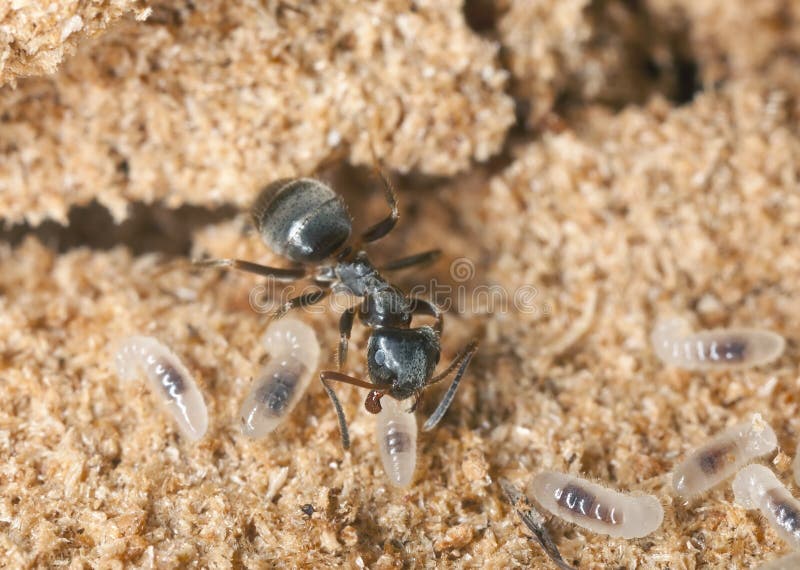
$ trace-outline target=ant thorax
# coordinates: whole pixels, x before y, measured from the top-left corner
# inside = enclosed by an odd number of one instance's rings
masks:
[[[335,293],[346,293],[358,297],[362,297],[386,282],[368,258],[365,252],[360,252],[351,259],[340,260],[336,265],[331,268],[336,280],[334,287]]]

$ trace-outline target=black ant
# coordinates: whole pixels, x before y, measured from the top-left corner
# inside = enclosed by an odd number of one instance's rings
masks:
[[[253,222],[265,244],[275,252],[295,263],[295,267],[283,268],[269,267],[238,259],[203,260],[195,262],[199,266],[233,268],[285,282],[310,277],[319,288],[288,300],[274,315],[277,319],[293,308],[312,306],[333,292],[343,292],[362,299],[360,305],[347,309],[340,317],[340,339],[336,370],[325,370],[320,373],[320,379],[336,410],[344,449],[349,448],[350,442],[346,420],[339,400],[330,384],[331,380],[369,389],[364,408],[375,415],[381,411],[380,399],[386,395],[401,401],[415,396],[414,410],[425,388],[444,379],[456,370],[454,380],[436,409],[423,426],[426,431],[436,426],[450,405],[463,375],[478,346],[476,339],[468,344],[441,373],[433,375],[440,358],[440,342],[444,318],[440,309],[429,301],[408,296],[385,279],[381,272],[396,270],[431,262],[440,256],[440,250],[432,250],[402,258],[376,269],[362,247],[387,235],[395,226],[399,217],[396,193],[387,178],[376,166],[391,212],[387,217],[363,232],[358,240],[349,244],[352,231],[352,222],[343,198],[321,181],[309,178],[276,180],[262,190],[251,208]],[[356,314],[371,331],[367,349],[369,382],[345,374],[341,371],[346,361],[349,339]],[[434,317],[434,326],[411,327],[413,315]]]

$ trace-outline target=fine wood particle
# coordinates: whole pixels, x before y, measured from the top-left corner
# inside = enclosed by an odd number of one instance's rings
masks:
[[[158,4],[144,23],[128,17],[95,41],[85,42],[54,76],[34,79],[0,89],[0,207],[6,220],[37,223],[48,216],[64,222],[69,207],[96,199],[122,221],[130,201],[161,201],[167,206],[232,203],[247,208],[261,185],[281,177],[307,175],[329,161],[347,159],[356,164],[371,164],[370,143],[388,168],[446,176],[465,170],[473,160],[484,161],[498,151],[514,118],[512,100],[504,92],[508,73],[497,64],[497,45],[470,32],[456,0],[417,6],[412,2],[381,1],[353,10],[349,1],[323,2],[296,8],[285,2],[233,2],[214,0],[201,4],[180,1]]]
[[[527,484],[536,472],[557,470],[627,492],[654,494],[665,509],[663,526],[645,538],[629,540],[601,536],[551,520],[542,523],[569,567],[751,567],[781,555],[787,546],[762,518],[737,506],[728,484],[687,503],[671,494],[671,470],[713,435],[759,412],[775,428],[779,451],[768,467],[793,491],[791,457],[800,435],[797,401],[800,259],[800,82],[791,63],[794,35],[774,18],[793,13],[778,0],[758,3],[751,31],[758,49],[746,51],[747,6],[724,5],[726,16],[714,21],[715,0],[705,0],[677,16],[635,12],[627,2],[536,2],[530,14],[516,2],[501,2],[495,43],[469,30],[460,3],[376,2],[358,11],[347,1],[308,4],[212,1],[158,3],[143,23],[123,2],[57,43],[52,34],[65,19],[98,4],[58,5],[52,29],[26,36],[18,22],[1,33],[42,45],[36,54],[76,52],[57,67],[6,49],[0,93],[0,202],[4,222],[66,220],[70,208],[96,199],[122,220],[132,203],[248,207],[261,185],[282,175],[308,175],[330,163],[370,164],[370,142],[388,169],[412,173],[399,179],[401,220],[397,230],[370,250],[380,262],[439,245],[445,253],[437,265],[397,275],[400,286],[447,283],[455,287],[443,338],[443,363],[476,334],[483,340],[451,408],[436,430],[420,434],[414,483],[403,490],[388,485],[361,390],[341,389],[354,447],[342,452],[335,413],[315,381],[277,432],[260,441],[240,433],[240,407],[266,356],[260,340],[269,321],[249,305],[258,277],[192,268],[185,257],[131,253],[139,243],[158,243],[145,224],[113,250],[46,247],[30,236],[15,247],[0,245],[0,558],[10,568],[178,567],[539,568],[550,564],[503,496],[499,477]],[[743,326],[772,330],[788,338],[785,353],[771,365],[744,371],[690,372],[662,365],[650,347],[649,335],[660,316],[686,315],[694,330]],[[183,439],[144,382],[120,383],[112,364],[114,342],[133,334],[155,336],[173,349],[192,371],[208,405],[209,431],[197,444]],[[166,218],[192,238],[192,256],[235,257],[279,265],[240,217],[212,224],[192,224],[174,215]],[[361,229],[386,214],[382,195],[356,178],[338,183]],[[338,314],[294,314],[315,329],[322,348],[321,367],[333,366]],[[688,52],[706,89],[683,99],[673,87]],[[351,338],[349,372],[364,378],[365,330],[357,326]],[[520,121],[536,127],[552,114],[558,127],[508,136],[514,113],[512,92]],[[84,213],[66,230],[73,245],[96,229]],[[667,73],[656,78],[640,74],[642,53]],[[429,416],[445,387],[438,387],[421,403],[420,418]],[[684,52],[673,22],[691,22]],[[487,303],[487,285],[506,296]],[[476,166],[501,150],[500,160]],[[558,116],[565,100],[573,112]]]
[[[75,0],[57,0],[45,2],[5,2],[0,5],[0,85],[13,84],[20,78],[54,73],[61,62],[74,52],[79,41],[102,33],[113,23],[125,15],[132,15],[138,19],[145,19],[149,12],[142,0],[94,0],[88,3]]]

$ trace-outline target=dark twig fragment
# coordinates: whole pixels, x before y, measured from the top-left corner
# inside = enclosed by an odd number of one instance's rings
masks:
[[[546,518],[535,508],[521,491],[507,479],[500,478],[499,483],[505,494],[507,499],[528,529],[533,533],[533,537],[560,570],[575,570],[565,562],[545,526]]]

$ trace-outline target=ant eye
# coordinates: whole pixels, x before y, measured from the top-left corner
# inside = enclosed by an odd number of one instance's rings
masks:
[[[384,366],[386,361],[386,355],[384,351],[382,350],[377,350],[374,357],[375,361],[378,365]]]

